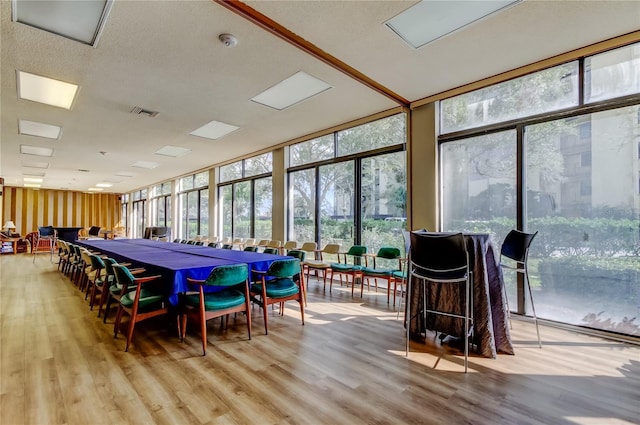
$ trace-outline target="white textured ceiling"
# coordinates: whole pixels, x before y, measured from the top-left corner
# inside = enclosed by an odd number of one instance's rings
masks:
[[[304,135],[397,106],[394,102],[211,1],[115,1],[97,48],[11,21],[11,1],[1,1],[1,89],[0,176],[5,177],[5,185],[22,185],[22,175],[29,172],[20,162],[43,159],[20,154],[20,144],[55,148],[42,187],[83,191],[101,181],[114,181],[113,192],[125,192],[248,154]],[[246,2],[250,6],[394,92],[412,101],[599,41],[640,29],[640,1],[534,1],[528,0],[418,50],[409,48],[382,23],[415,3],[400,1],[273,1]],[[69,111],[16,98],[16,69],[81,85],[74,107]],[[334,88],[280,112],[250,101],[253,96],[301,70],[331,84]],[[62,138],[56,141],[18,134],[18,119],[63,126]],[[237,126],[241,129],[216,141],[190,136],[190,132],[214,119]],[[192,152],[180,158],[161,157],[152,153],[166,145],[189,148]],[[234,49],[225,48],[217,39],[220,33],[233,33],[240,41]],[[160,112],[155,118],[129,114],[134,105]],[[135,161],[153,161],[161,165],[151,171],[130,167]],[[137,174],[132,179],[115,176],[121,170]]]

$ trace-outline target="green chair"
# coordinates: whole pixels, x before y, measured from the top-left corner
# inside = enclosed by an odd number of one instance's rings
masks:
[[[278,255],[279,254],[279,250],[277,248],[267,247],[266,249],[265,247],[263,253],[268,254]]]
[[[400,249],[393,247],[381,247],[373,258],[373,262],[372,267],[366,267],[362,268],[362,279],[368,279],[373,278],[375,283],[376,291],[377,293],[377,279],[383,279],[387,281],[387,303],[389,303],[390,297],[391,287],[394,280],[393,273],[402,270],[402,258]],[[397,267],[378,267],[381,259],[383,263],[387,263],[397,261]],[[394,307],[395,305],[395,288],[394,290]]]
[[[252,301],[259,305],[263,310],[265,330],[266,335],[268,332],[268,316],[267,309],[268,305],[277,304],[281,304],[280,315],[284,315],[284,302],[291,300],[297,301],[300,306],[302,322],[304,326],[304,303],[302,286],[304,285],[303,276],[301,272],[300,260],[296,258],[277,260],[272,262],[267,271],[262,271],[252,270],[253,275],[259,275],[261,279],[251,286]],[[300,279],[296,280],[296,275],[300,275]]]
[[[101,297],[99,308],[98,317],[100,317],[104,304],[105,310],[103,318],[103,323],[105,323],[110,309],[111,303],[114,300],[119,302],[122,294],[122,290],[123,286],[118,283],[115,277],[115,271],[113,266],[119,264],[122,266],[129,267],[130,263],[118,263],[112,258],[107,257],[103,259],[105,266],[105,270],[108,284],[109,284],[108,290],[106,293],[106,297]],[[144,272],[145,268],[138,268],[134,269],[128,269],[131,274],[134,275]]]
[[[362,278],[363,258],[366,267],[366,256],[367,250],[366,246],[360,245],[352,245],[347,252],[339,253],[338,258],[339,263],[331,263],[329,271],[330,271],[329,279],[330,281],[330,292],[331,292],[333,280],[333,276],[335,273],[339,274],[341,283],[342,283],[342,275],[346,275],[347,285],[349,282],[348,276],[351,276],[352,292],[353,297],[356,279],[361,279],[361,298],[363,294],[363,287],[364,283]]]
[[[232,313],[245,312],[247,319],[247,325],[248,339],[251,340],[251,310],[248,277],[248,267],[245,263],[235,265],[225,265],[214,268],[206,280],[187,279],[189,283],[198,286],[198,294],[186,294],[182,299],[181,305],[183,309],[179,318],[179,334],[182,341],[184,340],[188,314],[197,315],[200,319],[203,355],[206,355],[207,335],[207,320],[228,315]],[[204,286],[218,289],[214,292],[204,292]]]
[[[129,314],[130,318],[127,333],[127,338],[125,350],[127,352],[131,341],[136,323],[147,319],[168,313],[168,308],[162,286],[161,275],[149,276],[145,277],[135,278],[128,268],[117,264],[112,266],[114,270],[117,283],[122,286],[122,294],[120,300],[119,307],[114,326],[114,339],[118,334],[122,317],[124,313]]]
[[[250,252],[257,252],[258,248],[257,246],[246,246],[243,250],[243,251]]]
[[[300,261],[301,267],[303,268],[302,264],[304,264],[306,254],[304,251],[297,249],[293,249],[288,251],[287,256],[291,257],[296,258]],[[303,291],[303,295],[306,308],[307,304],[307,293],[305,285],[301,285],[301,290]],[[303,278],[300,276],[305,273],[301,268],[301,275],[295,276],[294,280],[298,281]]]
[[[109,285],[104,283],[107,278],[104,274],[105,264],[99,256],[92,254],[89,255],[90,261],[91,271],[88,275],[88,285],[87,292],[90,292],[90,309],[92,311],[98,295],[100,295],[101,301],[105,295],[105,290],[108,290]]]

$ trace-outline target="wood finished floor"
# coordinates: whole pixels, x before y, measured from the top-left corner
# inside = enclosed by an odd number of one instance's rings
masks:
[[[404,357],[403,325],[386,303],[386,294],[365,292],[363,300],[334,284],[333,295],[324,294],[319,283],[311,281],[304,327],[294,303],[288,303],[284,318],[270,311],[269,336],[265,336],[260,310],[255,307],[252,340],[247,341],[244,317],[222,332],[218,320],[210,321],[207,356],[201,356],[200,335],[191,325],[185,343],[178,342],[174,322],[155,320],[137,325],[131,349],[125,354],[123,337],[112,338],[113,315],[105,326],[78,291],[43,255],[33,265],[31,255],[0,255],[0,424],[454,424],[640,424],[640,347],[625,344],[542,326],[543,349],[537,348],[534,326],[530,322],[514,321],[512,335],[516,350],[515,356],[500,355],[497,360],[471,356],[468,375],[463,373],[463,360],[460,354],[432,343],[413,343],[409,359]]]

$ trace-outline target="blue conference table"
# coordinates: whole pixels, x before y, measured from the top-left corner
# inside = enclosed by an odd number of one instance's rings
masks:
[[[260,253],[219,249],[210,247],[163,242],[144,239],[116,239],[114,240],[85,240],[75,242],[80,245],[108,256],[119,262],[128,262],[133,263],[135,267],[144,267],[149,273],[162,275],[167,287],[167,295],[170,303],[174,305],[178,304],[178,294],[195,289],[188,284],[187,278],[203,280],[207,278],[214,268],[221,265],[246,264],[250,270],[266,271],[271,263],[276,260],[290,258],[283,256]]]

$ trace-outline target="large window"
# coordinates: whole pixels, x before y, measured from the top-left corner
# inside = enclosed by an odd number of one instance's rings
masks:
[[[141,189],[143,190],[136,191],[132,193],[132,222],[133,226],[132,231],[132,238],[141,238],[144,236],[145,218],[145,214],[147,195],[147,189]]]
[[[166,182],[155,186],[151,190],[150,202],[151,206],[150,210],[151,218],[150,222],[152,226],[171,227],[171,182]]]
[[[178,237],[185,239],[192,239],[198,236],[208,236],[208,225],[209,221],[208,206],[208,171],[182,178],[178,180],[178,192],[177,197],[181,220],[178,221]]]
[[[640,329],[634,318],[638,316],[640,301],[640,159],[637,151],[640,139],[640,45],[636,44],[562,65],[441,102],[442,120],[441,136],[442,230],[491,232],[499,244],[512,227],[539,233],[532,245],[529,257],[529,270],[538,316],[550,320],[632,335],[640,335]],[[513,274],[504,273],[511,308],[525,314],[531,314],[531,305],[521,280]],[[487,99],[486,114],[475,115],[476,121],[468,117],[470,99]],[[498,98],[502,104],[510,105],[508,109],[495,109]],[[521,102],[524,93],[531,94],[527,102]],[[578,78],[577,68],[584,70],[583,78]],[[488,93],[500,94],[493,99]]]
[[[288,230],[289,238],[300,242],[315,241],[321,246],[331,243],[339,243],[345,249],[354,244],[365,244],[374,252],[382,245],[403,246],[401,230],[406,224],[406,183],[404,143],[406,139],[404,114],[399,114],[294,145],[289,148],[290,169],[288,174],[289,192]]]
[[[271,239],[272,235],[272,180],[271,176],[272,166],[272,154],[268,153],[239,161],[220,167],[220,183],[218,187],[218,196],[220,208],[220,233],[223,237]]]

